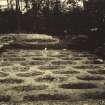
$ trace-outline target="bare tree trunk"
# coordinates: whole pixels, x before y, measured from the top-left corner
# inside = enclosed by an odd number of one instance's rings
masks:
[[[17,24],[17,33],[21,32],[20,31],[20,8],[19,1],[21,0],[16,0],[16,12]]]
[[[7,0],[7,7],[9,10],[9,0]]]
[[[29,2],[30,1],[26,0],[25,1],[26,7],[25,5],[26,11],[28,11],[29,6]]]
[[[20,10],[19,1],[20,0],[16,0],[16,11],[18,12]]]

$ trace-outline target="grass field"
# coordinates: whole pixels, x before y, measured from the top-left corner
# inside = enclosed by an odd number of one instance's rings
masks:
[[[98,57],[95,55],[88,52],[76,50],[56,49],[49,49],[43,44],[44,49],[26,49],[10,47],[10,49],[6,49],[1,53],[0,58],[0,101],[0,105],[105,105],[105,67],[104,63],[105,62],[101,63],[100,62],[96,64],[95,61]],[[20,36],[23,37],[27,44],[30,43],[26,37]],[[50,37],[45,39],[47,40],[51,39],[50,40],[54,38]],[[39,41],[36,37],[35,41]],[[31,38],[28,36],[30,41]],[[42,41],[43,39],[41,35]],[[32,41],[33,43],[33,39],[32,37]],[[48,41],[48,45],[49,45],[49,41]],[[20,40],[21,38],[16,42]]]

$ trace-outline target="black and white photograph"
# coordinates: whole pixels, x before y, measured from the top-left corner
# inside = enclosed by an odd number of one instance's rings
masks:
[[[105,0],[0,0],[0,105],[105,105]]]

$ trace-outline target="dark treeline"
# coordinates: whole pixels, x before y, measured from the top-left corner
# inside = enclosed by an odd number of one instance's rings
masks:
[[[104,33],[105,23],[105,19],[104,21],[105,15],[105,9],[104,4],[105,6],[105,1],[103,0],[93,0],[87,1],[89,2],[84,1],[84,7],[82,8],[78,7],[78,6],[74,0],[68,0],[67,3],[73,5],[67,9],[65,9],[65,7],[61,2],[60,0],[24,0],[24,3],[26,12],[24,13],[23,14],[20,8],[21,8],[21,6],[19,2],[21,0],[16,0],[16,5],[14,10],[12,3],[10,6],[9,2],[6,10],[2,11],[1,9],[0,14],[0,32],[3,33],[18,32],[37,33],[41,33],[60,34],[90,34],[92,31],[94,35],[97,30],[98,35],[100,33]],[[8,0],[7,0],[8,2],[10,1]]]

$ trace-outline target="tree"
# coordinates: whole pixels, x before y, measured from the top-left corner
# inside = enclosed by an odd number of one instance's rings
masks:
[[[19,2],[21,0],[16,0],[16,11],[19,12],[20,11],[20,7]]]

